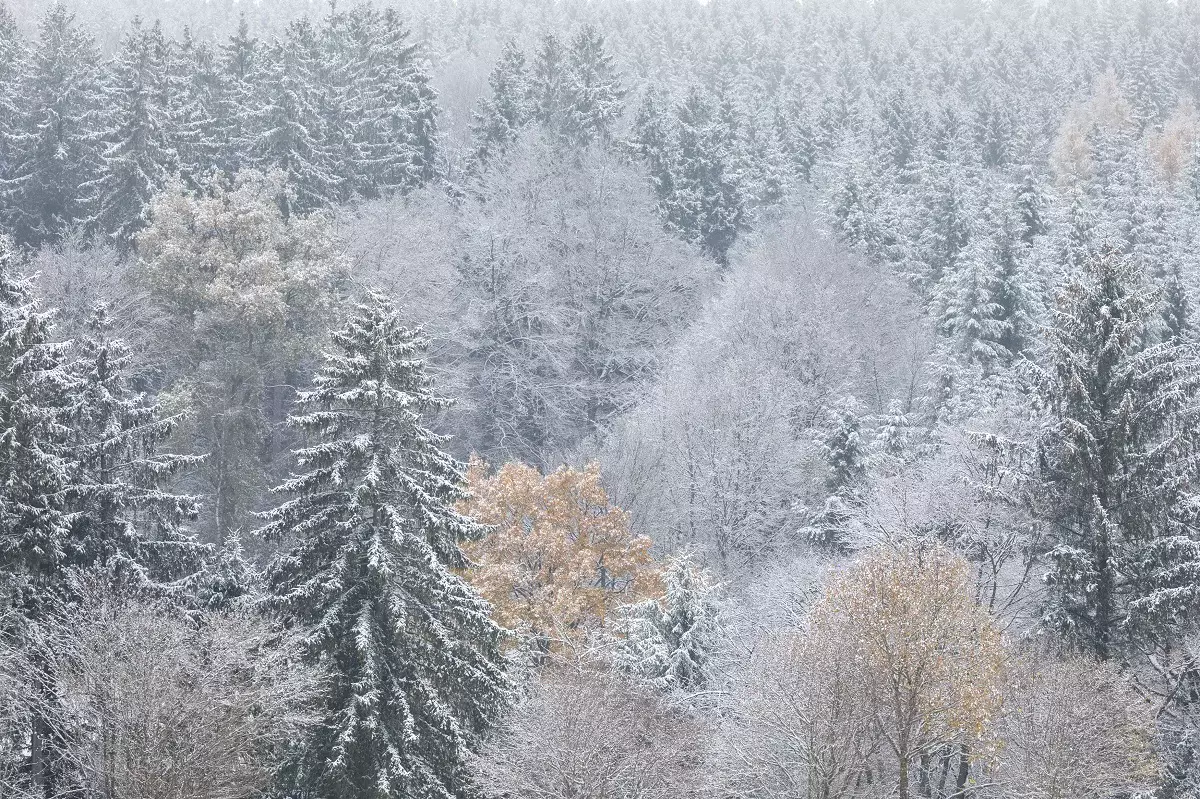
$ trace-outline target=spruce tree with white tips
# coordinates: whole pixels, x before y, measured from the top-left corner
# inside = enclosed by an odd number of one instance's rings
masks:
[[[530,82],[524,52],[511,40],[505,44],[499,61],[490,74],[489,80],[492,96],[483,100],[473,116],[472,134],[475,146],[474,157],[477,164],[483,164],[492,156],[502,152],[516,137],[520,129],[530,120]]]
[[[164,487],[182,471],[203,458],[159,452],[179,419],[163,416],[158,405],[131,386],[128,371],[130,356],[125,343],[113,337],[106,307],[98,305],[89,323],[89,334],[78,343],[78,357],[70,365],[73,399],[67,418],[69,424],[70,486],[67,505],[71,512],[71,543],[74,566],[106,572],[128,588],[183,592],[212,553],[184,531],[183,525],[199,512],[194,498],[171,493]]]
[[[2,187],[6,228],[19,245],[35,245],[59,240],[72,226],[87,219],[87,206],[80,188],[96,179],[100,170],[101,142],[98,132],[105,105],[99,83],[99,56],[94,40],[75,24],[73,15],[60,2],[51,7],[41,22],[40,35],[18,85],[16,103],[18,111],[8,142],[8,162]]]
[[[500,630],[490,618],[490,607],[454,572],[466,564],[458,542],[481,534],[479,527],[453,509],[463,495],[461,466],[441,449],[445,439],[425,428],[424,415],[447,405],[433,390],[423,355],[426,339],[403,326],[393,303],[378,294],[358,305],[346,326],[334,334],[311,390],[300,393],[291,423],[313,441],[295,453],[302,471],[276,489],[289,498],[268,513],[262,535],[285,546],[267,570],[268,606],[286,624],[307,630],[307,656],[329,668],[331,676],[323,701],[323,722],[298,746],[282,776],[282,796],[330,799],[382,799],[386,797],[460,797],[471,792],[464,758],[505,706],[509,688],[499,647]]]
[[[89,224],[111,238],[123,250],[131,247],[133,237],[145,224],[144,213],[153,195],[166,183],[168,176],[177,166],[177,157],[170,145],[170,118],[165,103],[169,64],[167,43],[159,24],[146,29],[136,17],[130,30],[124,37],[121,50],[112,69],[108,72],[103,90],[106,102],[112,110],[110,129],[105,133],[106,145],[102,152],[100,178],[83,188],[94,214]]]
[[[65,500],[69,483],[69,465],[63,456],[64,417],[71,379],[65,368],[66,346],[50,342],[50,314],[38,310],[27,283],[18,277],[16,253],[9,242],[0,240],[0,573],[15,591],[14,603],[24,615],[35,615],[56,595],[69,558],[68,535],[70,525]]]
[[[286,177],[290,192],[279,199],[284,217],[330,206],[336,195],[336,179],[332,171],[332,160],[325,148],[316,89],[316,32],[305,19],[289,25],[286,42],[275,42],[264,53],[254,74],[255,91],[248,115],[248,136],[245,146],[251,166],[262,171],[280,170]]]
[[[1200,363],[1195,346],[1173,340],[1151,344],[1158,297],[1130,261],[1110,249],[1086,263],[1084,271],[1071,277],[1058,299],[1034,385],[1045,419],[1037,447],[1044,516],[1048,519],[1052,566],[1046,621],[1101,659],[1116,657],[1137,647],[1169,645],[1200,605],[1200,505],[1194,487],[1198,456],[1196,395],[1200,394]]]
[[[255,78],[264,57],[264,44],[250,34],[244,11],[240,16],[237,30],[221,48],[217,57],[219,94],[216,105],[217,110],[215,138],[226,144],[217,151],[219,168],[232,175],[250,164],[248,149],[254,134],[251,115],[255,108]]]
[[[614,661],[618,668],[647,680],[663,691],[704,689],[710,677],[711,660],[719,634],[719,606],[716,587],[706,573],[687,554],[673,559],[663,573],[664,593],[660,599],[652,599],[626,607],[616,626],[622,635],[614,654]]]
[[[591,24],[582,26],[571,41],[567,57],[566,107],[563,112],[563,134],[569,141],[582,146],[595,140],[608,141],[612,125],[622,113],[625,93],[613,62],[613,57],[604,50],[604,36]]]

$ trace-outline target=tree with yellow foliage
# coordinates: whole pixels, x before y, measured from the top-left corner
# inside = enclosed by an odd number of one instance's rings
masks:
[[[1000,713],[1006,657],[1001,635],[986,611],[974,604],[970,569],[964,558],[942,547],[922,548],[916,545],[871,551],[856,564],[829,579],[825,594],[813,609],[808,633],[816,639],[839,642],[845,657],[843,665],[871,716],[872,725],[884,752],[890,752],[895,761],[898,799],[910,799],[911,767],[919,763],[921,783],[929,780],[928,764],[948,761],[950,751],[959,750],[958,791],[964,789],[971,761],[991,756],[998,741],[993,729]]]
[[[459,510],[491,529],[481,540],[462,545],[471,563],[465,576],[494,607],[496,620],[506,627],[534,635],[544,646],[557,639],[579,637],[595,626],[603,626],[616,607],[651,596],[659,587],[659,569],[651,555],[649,538],[632,534],[628,513],[611,504],[602,483],[598,465],[593,463],[580,470],[564,466],[544,477],[534,466],[510,462],[493,475],[483,460],[473,457],[468,468],[468,487],[472,497],[460,504]]]

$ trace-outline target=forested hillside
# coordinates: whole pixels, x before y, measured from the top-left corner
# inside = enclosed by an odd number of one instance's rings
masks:
[[[378,0],[373,4],[11,0],[0,11],[0,796],[36,799],[1120,799],[1200,796],[1200,2],[1160,0]]]

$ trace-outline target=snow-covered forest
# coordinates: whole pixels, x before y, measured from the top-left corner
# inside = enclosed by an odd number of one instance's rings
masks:
[[[1200,787],[1200,0],[313,0],[8,0],[0,12],[0,798],[56,799],[1189,799]]]

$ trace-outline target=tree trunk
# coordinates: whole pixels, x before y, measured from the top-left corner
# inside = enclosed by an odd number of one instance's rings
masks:
[[[954,795],[956,799],[962,799],[967,795],[966,789],[970,766],[970,751],[967,743],[960,744],[958,771],[956,781],[956,790]]]

